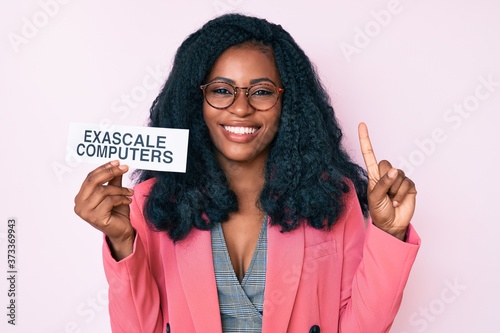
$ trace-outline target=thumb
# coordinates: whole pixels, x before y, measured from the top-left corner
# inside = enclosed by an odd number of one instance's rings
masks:
[[[379,180],[372,189],[369,194],[369,199],[374,207],[376,207],[380,205],[390,198],[388,198],[388,193],[391,187],[395,182],[397,178],[398,173],[395,168],[391,168],[384,176],[379,179]]]

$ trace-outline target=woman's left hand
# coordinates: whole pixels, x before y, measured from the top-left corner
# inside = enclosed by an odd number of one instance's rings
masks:
[[[364,123],[360,123],[358,128],[359,138],[362,154],[365,162],[368,175],[368,186],[367,193],[369,209],[374,225],[388,233],[402,240],[404,240],[408,226],[415,210],[416,196],[417,192],[414,183],[411,179],[407,178],[402,170],[394,168],[388,161],[384,160],[378,164],[370,141],[367,127]]]

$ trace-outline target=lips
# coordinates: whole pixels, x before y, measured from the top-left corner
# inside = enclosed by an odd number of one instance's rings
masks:
[[[246,135],[255,133],[259,128],[260,127],[251,127],[233,126],[229,126],[223,125],[224,129],[229,132],[235,134],[242,135]]]
[[[222,133],[226,139],[232,142],[241,144],[244,143],[248,143],[252,141],[255,137],[259,135],[261,127],[257,126],[253,126],[249,124],[245,126],[232,126],[228,125],[220,124],[220,128],[222,129]]]

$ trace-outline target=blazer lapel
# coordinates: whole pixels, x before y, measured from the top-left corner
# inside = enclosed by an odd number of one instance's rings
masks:
[[[265,292],[264,297],[263,332],[286,332],[291,315],[298,288],[302,270],[304,255],[304,229],[303,224],[292,232],[280,233],[280,226],[268,226],[268,247]]]
[[[213,262],[210,232],[193,229],[187,239],[179,242],[175,245],[177,263],[184,293],[190,310],[192,319],[197,332],[222,332],[218,299]]]

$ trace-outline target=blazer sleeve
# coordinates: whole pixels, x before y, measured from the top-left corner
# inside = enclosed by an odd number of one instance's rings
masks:
[[[143,332],[148,333],[164,332],[164,327],[160,302],[160,295],[158,287],[151,270],[151,265],[148,254],[146,223],[137,201],[138,197],[134,196],[131,206],[131,220],[136,232],[133,251],[129,256],[117,262],[112,256],[105,238],[103,244],[103,261],[105,273],[109,286],[109,312],[112,332],[117,333]]]
[[[355,195],[350,196],[349,211],[344,230],[344,243],[339,330],[344,333],[367,332],[375,333],[388,332],[394,320],[401,303],[405,286],[420,245],[420,239],[411,225],[408,227],[406,243],[375,227],[369,219],[366,229],[362,213]]]

